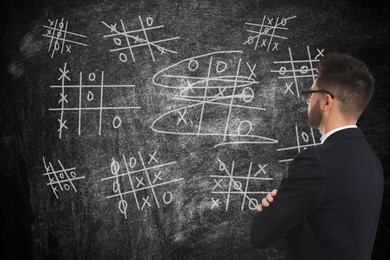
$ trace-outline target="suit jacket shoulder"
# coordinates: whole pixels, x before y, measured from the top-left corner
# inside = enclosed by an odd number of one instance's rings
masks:
[[[369,259],[371,255],[381,208],[383,192],[383,171],[380,161],[366,141],[360,129],[344,129],[331,135],[324,144],[309,148],[301,152],[290,164],[287,177],[283,179],[274,202],[260,213],[256,213],[252,222],[251,231],[252,243],[260,247],[266,247],[286,234],[288,259]]]

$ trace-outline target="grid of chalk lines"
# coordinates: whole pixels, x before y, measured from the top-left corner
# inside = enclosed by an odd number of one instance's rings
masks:
[[[238,58],[234,64],[227,64],[231,57],[240,57],[241,50],[228,50],[208,53],[182,60],[161,70],[153,76],[153,83],[159,87],[174,89],[178,92],[174,98],[184,105],[162,114],[152,123],[151,128],[158,133],[195,136],[215,136],[221,141],[214,146],[245,144],[271,144],[279,142],[269,137],[253,134],[252,123],[249,119],[233,123],[232,116],[236,109],[266,111],[262,108],[249,105],[254,99],[254,88],[258,82],[256,76],[256,65]],[[64,133],[70,130],[71,122],[76,122],[78,135],[82,134],[83,117],[89,117],[89,113],[95,113],[98,122],[96,132],[100,136],[104,127],[103,120],[112,115],[111,129],[121,128],[122,119],[118,112],[142,109],[130,103],[116,103],[104,97],[107,92],[120,91],[128,96],[134,94],[135,85],[107,84],[104,80],[104,72],[84,74],[80,71],[77,79],[71,79],[70,70],[66,61],[60,69],[59,84],[49,86],[59,92],[58,104],[48,110],[58,115],[58,136],[61,140]],[[121,158],[110,158],[110,175],[100,180],[111,183],[112,190],[106,199],[116,199],[119,212],[126,218],[129,205],[128,201],[132,198],[138,211],[154,205],[158,207],[171,203],[174,199],[173,185],[186,181],[182,178],[170,178],[169,167],[175,167],[177,161],[161,162],[158,158],[158,150],[144,154],[139,151],[132,155],[123,154]],[[117,57],[121,63],[134,62],[148,54],[154,63],[161,55],[173,55],[178,53],[170,46],[181,37],[161,37],[165,26],[156,23],[152,17],[139,17],[133,23],[135,28],[128,28],[123,20],[111,23],[100,22],[107,32],[102,38],[111,41],[113,48],[108,51]],[[274,180],[267,171],[267,163],[248,163],[246,175],[235,175],[235,160],[225,164],[220,158],[216,158],[216,167],[218,174],[210,175],[213,181],[210,209],[225,207],[226,212],[233,197],[242,198],[241,210],[247,209],[253,210],[257,207],[259,195],[270,191],[257,191],[250,189],[250,184]],[[274,68],[269,72],[277,75],[281,82],[285,84],[284,95],[298,97],[301,89],[300,83],[302,79],[316,80],[316,65],[323,56],[324,49],[311,50],[307,45],[305,59],[296,58],[289,46],[287,58],[282,61],[274,61]],[[245,22],[247,38],[243,43],[243,47],[270,52],[279,51],[279,44],[288,38],[285,35],[289,25],[297,16],[283,18],[264,15],[258,22]],[[43,26],[45,32],[41,35],[48,39],[48,52],[53,59],[56,55],[69,54],[75,48],[87,48],[87,36],[70,30],[69,22],[63,19],[48,20],[48,25]],[[77,182],[86,178],[77,174],[75,167],[65,167],[59,159],[55,164],[42,157],[47,183],[58,200],[60,191],[77,191]],[[277,151],[300,151],[317,143],[312,129],[303,131],[295,124],[296,145],[277,149]],[[227,116],[211,132],[205,117],[209,111],[224,111]],[[291,157],[278,161],[282,163],[292,161]],[[77,117],[73,121],[69,120],[69,116]]]

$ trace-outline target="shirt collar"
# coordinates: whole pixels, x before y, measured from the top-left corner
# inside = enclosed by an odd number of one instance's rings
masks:
[[[357,128],[357,126],[355,125],[348,125],[340,127],[339,127],[332,130],[328,132],[324,135],[321,138],[321,144],[323,144],[327,138],[336,132],[338,132],[338,131],[350,128]]]

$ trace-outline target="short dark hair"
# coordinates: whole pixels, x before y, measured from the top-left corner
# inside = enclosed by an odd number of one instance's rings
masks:
[[[318,72],[316,83],[319,89],[325,89],[329,91],[339,100],[340,108],[340,112],[347,117],[353,117],[358,119],[368,103],[372,95],[374,87],[375,80],[368,68],[364,63],[348,54],[335,53],[331,53],[324,56],[320,61],[317,68]]]

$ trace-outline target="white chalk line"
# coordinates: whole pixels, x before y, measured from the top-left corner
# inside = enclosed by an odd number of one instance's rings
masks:
[[[148,36],[147,34],[144,26],[143,23],[141,16],[137,16],[139,17],[139,19],[142,29],[143,35],[144,33],[145,40],[148,46],[150,53],[152,57],[152,60],[155,61],[154,55],[152,50],[150,40],[149,42]],[[153,189],[153,194],[155,197],[154,191]]]
[[[104,76],[104,72],[103,70],[101,76],[101,80],[100,97],[100,105],[99,122],[99,135],[101,135],[102,122],[103,106],[103,93],[104,87],[103,89],[104,83],[103,85]]]
[[[67,172],[64,167],[60,161],[59,159],[58,162],[58,163],[60,166],[67,179],[67,180],[72,186],[75,192],[76,191],[77,193],[77,190],[72,181],[73,180],[75,180],[70,178],[69,177],[69,176]]]
[[[56,182],[52,182],[58,184],[59,188],[60,186],[61,191],[63,191],[63,188],[59,179],[57,175],[58,174],[54,174],[54,176],[56,180]],[[49,162],[49,166],[51,169],[53,173],[54,171],[54,167],[53,167],[51,162]],[[52,188],[56,195],[57,195],[54,188],[53,189],[53,185],[51,185]],[[51,180],[49,177],[49,181],[51,182]]]
[[[201,103],[202,109],[201,108],[201,113],[198,125],[198,134],[200,133],[201,127],[203,120],[203,116],[205,104],[205,100],[207,95],[207,87],[209,82],[210,81],[206,80],[206,85],[204,89],[204,91],[203,102]],[[210,76],[211,68],[212,64],[213,56],[210,56],[209,62],[209,66],[206,79],[207,78],[208,80]]]
[[[270,70],[270,72],[277,72],[281,73],[279,72],[288,73],[297,72],[304,73],[317,71],[317,69],[315,68],[313,69],[312,67],[311,69],[307,68],[308,69],[304,69],[300,68],[302,69],[288,70],[289,69],[282,70],[278,69],[280,70]]]
[[[49,39],[50,37],[50,42],[48,50],[48,53],[51,49],[51,47],[53,43],[54,37],[54,32],[53,35],[50,36]],[[56,19],[55,22],[54,27],[58,26],[57,25],[58,19]],[[54,51],[52,54],[52,58],[53,56]]]
[[[200,86],[198,87],[196,86],[202,83],[212,82],[221,83],[219,82],[233,83],[237,84],[238,83],[245,83],[234,86],[224,85],[221,86],[217,85],[208,85],[208,88],[217,88],[221,87],[225,88],[244,87],[259,83],[259,82],[250,77],[242,76],[239,75],[238,77],[234,76],[226,76],[208,77],[210,78],[204,77],[193,77],[189,76],[171,75],[162,75],[162,77],[172,78],[177,79],[185,79],[189,80],[190,79],[197,80],[186,87],[189,88],[200,88],[202,89],[206,86]],[[184,88],[181,85],[180,88]],[[235,79],[230,79],[230,78],[234,78]]]
[[[278,143],[278,140],[273,139],[265,137],[259,136],[240,135],[237,137],[247,137],[247,136],[263,140],[264,141],[239,141],[223,142],[215,145],[214,148],[221,146],[228,145],[248,144],[273,144]]]
[[[216,102],[217,101],[231,98],[228,96],[226,97],[218,98],[212,97],[208,97],[212,99],[210,100],[202,101],[195,98],[192,99],[192,97],[186,98],[181,98],[175,97],[172,99],[177,100],[189,102],[195,102],[199,105],[204,102],[207,104],[217,105],[222,106],[228,106],[230,107],[231,105],[226,103]],[[239,108],[247,109],[260,110],[264,111],[266,110],[265,108],[248,106],[242,105],[233,104],[232,107]],[[180,108],[179,110],[185,109],[187,108],[194,107],[192,104],[191,106],[185,107]],[[241,98],[246,96],[242,96],[236,95],[235,98]]]
[[[133,85],[119,85],[111,84],[113,85],[106,84],[108,85],[81,85],[82,88],[102,88],[100,87],[107,88],[118,88],[116,87],[133,88],[137,86]],[[50,88],[80,88],[80,85],[51,85]]]
[[[296,60],[290,61],[292,60],[286,61],[275,61],[272,63],[279,64],[291,64],[291,62],[296,63],[307,63],[314,62],[318,62],[321,60],[315,59],[313,60],[309,59],[307,60]]]
[[[296,18],[296,16],[294,16],[286,18],[282,18],[282,23],[281,21],[278,25],[277,22],[277,20],[275,25],[264,24],[264,20],[267,17],[265,16],[264,15],[263,22],[262,24],[260,24],[247,22],[244,24],[255,26],[262,27],[266,27],[270,29],[274,28],[279,29],[283,29],[288,30],[288,28],[284,27],[278,27],[278,26],[283,24],[283,20],[287,20],[285,21]],[[279,17],[276,18],[279,19]]]
[[[146,170],[150,170],[155,169],[166,166],[172,165],[178,163],[175,161],[173,162],[171,162],[154,166],[150,167],[148,167],[145,169],[141,169],[129,172],[129,171],[125,173],[121,174],[117,174],[117,175],[104,178],[101,179],[101,181],[112,179],[117,177],[116,176],[120,177],[137,173],[142,172],[144,172]]]
[[[107,199],[117,197],[119,196],[128,194],[133,193],[144,190],[148,189],[152,189],[152,188],[161,186],[172,183],[184,180],[184,178],[179,178],[181,179],[176,179],[169,181],[156,184],[150,185],[151,186],[146,186],[141,188],[137,188],[129,191],[119,193],[112,195],[106,197]]]
[[[306,78],[312,78],[312,75],[296,75],[296,74],[293,76],[280,76],[277,78],[282,79],[291,79]]]
[[[63,172],[63,170],[58,170],[59,171],[47,172],[43,174],[44,176],[48,175],[55,174]],[[76,169],[75,166],[74,168],[70,168],[64,169],[66,171],[72,171]]]
[[[49,163],[49,168],[46,164],[45,158],[43,157],[42,157],[44,165],[46,172],[47,173],[43,175],[48,175],[49,171],[49,169],[51,169],[53,173],[54,172],[54,168],[52,166],[50,162]],[[53,184],[51,184],[51,180],[49,176],[48,177],[49,181],[49,185],[51,186],[52,191],[57,199],[59,199],[59,198],[56,191],[57,191]],[[56,174],[54,174],[54,175],[58,182],[59,181]],[[58,185],[59,185],[61,189],[62,191],[62,186],[60,182]]]
[[[172,53],[177,54],[177,52],[166,48],[156,44],[157,43],[165,42],[167,41],[176,40],[180,38],[181,37],[174,37],[170,38],[159,40],[148,42],[147,42],[143,39],[137,38],[137,40],[142,41],[144,41],[144,43],[136,44],[130,45],[132,46],[118,48],[114,49],[111,49],[110,52],[114,52],[121,51],[129,49],[131,49],[148,45],[152,45],[158,49],[162,49],[165,51]],[[131,38],[131,36],[128,37]]]
[[[67,43],[71,43],[83,46],[88,46],[88,45],[84,43],[78,42],[72,40],[60,38],[61,37],[52,37],[48,35],[42,35],[42,36],[55,39],[58,40],[60,40]]]
[[[226,121],[224,134],[223,141],[227,140],[226,139],[226,135],[228,131],[228,129],[231,113],[233,106],[234,98],[231,98],[230,103],[229,109]],[[235,92],[237,85],[237,80],[239,75],[241,64],[241,60],[240,58],[237,67],[235,78],[233,91],[232,96],[236,95],[235,94]]]
[[[315,78],[316,75],[314,74],[314,70],[317,71],[317,69],[315,68],[313,68],[313,62],[311,61],[310,64],[311,69],[312,73],[312,79],[314,84]],[[307,47],[308,57],[310,61],[311,59],[312,61],[311,56],[310,49],[308,45]]]
[[[67,31],[68,30],[58,29],[57,28],[44,25],[43,27],[49,29],[54,29],[54,32],[64,32],[64,33],[79,37],[87,38],[87,36],[80,34],[75,33]],[[54,33],[53,34],[54,36]]]
[[[239,191],[213,191],[210,193],[217,194],[236,194],[243,195],[243,193],[250,194],[267,194],[270,192],[266,191],[257,191],[259,192],[251,191],[245,191],[247,192]],[[249,197],[250,196],[245,196],[246,199],[250,198],[252,200],[254,199]],[[254,205],[253,203],[252,205]]]
[[[49,108],[49,111],[75,111],[92,110],[122,110],[135,109],[139,109],[142,107],[76,107],[78,108],[75,107],[71,108]]]
[[[254,180],[273,180],[273,178],[265,177],[253,177],[237,176],[233,176],[234,179],[238,179],[249,180],[247,179]],[[209,175],[210,177],[215,178],[229,178],[230,180],[230,176],[222,175]]]
[[[291,150],[303,148],[314,146],[318,145],[316,144],[309,144],[305,145],[301,145],[293,146],[290,147],[277,149],[277,151],[282,151]]]
[[[123,153],[122,157],[123,155],[123,160],[125,164],[126,170],[127,172],[126,173],[128,176],[132,191],[133,189],[134,191],[134,187],[133,182],[131,177],[131,173],[129,169],[129,167],[126,161],[125,155]],[[140,206],[139,203],[138,198],[135,192],[134,193],[134,199],[135,199],[138,210],[140,210]]]
[[[149,27],[142,29],[137,29],[128,31],[120,32],[116,30],[113,29],[115,28],[109,25],[103,21],[101,22],[110,29],[111,29],[116,32],[116,33],[104,35],[103,37],[106,38],[118,36],[130,35],[129,34],[141,32],[145,30],[145,31],[157,29],[164,28],[164,25],[161,25]]]
[[[134,63],[135,61],[135,59],[134,54],[131,47],[130,49],[129,47],[129,51],[131,56],[133,60]],[[120,20],[123,31],[124,31],[126,30],[123,22],[122,19]],[[131,45],[128,37],[126,37],[126,41],[128,46],[130,47]]]
[[[46,185],[49,185],[61,183],[68,182],[72,183],[73,179],[74,180],[84,179],[86,177],[84,176],[80,176],[82,177],[77,177],[61,180],[47,183]],[[75,191],[77,191],[76,189]],[[73,184],[72,185],[73,187]]]

